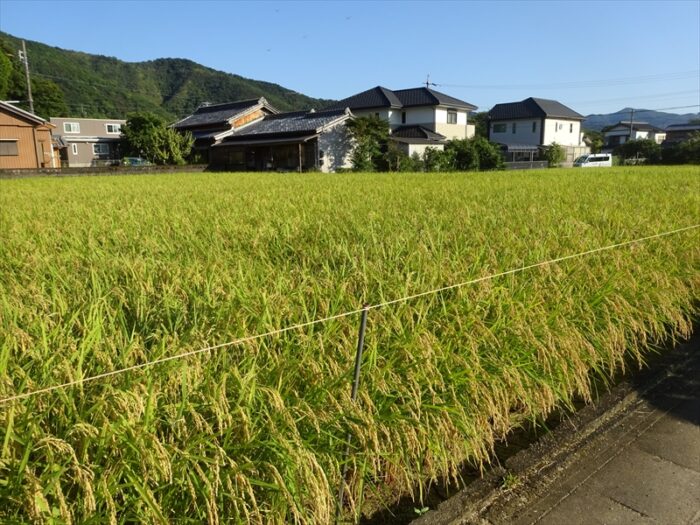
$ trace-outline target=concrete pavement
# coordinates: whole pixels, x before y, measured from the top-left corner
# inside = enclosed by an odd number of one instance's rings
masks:
[[[678,347],[654,364],[651,369],[618,386],[595,406],[585,408],[528,448],[511,458],[490,477],[501,481],[500,486],[491,480],[491,490],[485,490],[489,476],[479,485],[468,487],[416,521],[416,525],[496,524],[539,525],[638,524],[700,525],[700,334],[696,334],[690,341]]]

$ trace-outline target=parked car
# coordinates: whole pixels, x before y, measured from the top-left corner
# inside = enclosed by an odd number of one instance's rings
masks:
[[[124,157],[122,160],[122,166],[147,166],[153,164],[146,159],[138,157]]]
[[[598,153],[596,154],[590,154],[579,157],[574,161],[574,167],[612,167],[612,154],[608,153]]]

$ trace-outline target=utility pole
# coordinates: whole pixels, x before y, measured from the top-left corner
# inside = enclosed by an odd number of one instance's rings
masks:
[[[22,50],[20,54],[21,61],[24,63],[27,86],[28,102],[29,102],[30,112],[34,114],[34,108],[31,88],[31,84],[29,68],[28,58],[26,50],[26,44],[24,40],[22,40]]]
[[[633,140],[633,131],[634,113],[635,112],[634,108],[631,108],[630,128],[629,140]]]

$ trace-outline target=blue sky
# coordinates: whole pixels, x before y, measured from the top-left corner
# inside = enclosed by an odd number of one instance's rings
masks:
[[[627,106],[652,109],[700,104],[700,1],[554,2],[336,2],[120,1],[60,1],[0,0],[0,29],[16,36],[64,48],[112,56],[132,62],[165,57],[187,58],[216,69],[279,84],[311,96],[339,99],[380,84],[395,89],[419,86],[429,74],[437,89],[489,110],[495,103],[515,101],[531,96],[557,99],[583,114],[612,112]],[[671,111],[681,113],[699,111],[697,107]]]

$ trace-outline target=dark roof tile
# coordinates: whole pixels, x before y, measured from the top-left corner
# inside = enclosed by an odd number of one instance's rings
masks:
[[[399,127],[392,131],[391,138],[399,138],[414,139],[412,138],[431,140],[437,142],[442,142],[446,140],[446,137],[438,133],[436,133],[420,125],[408,125]]]
[[[288,135],[313,134],[317,133],[324,127],[343,117],[351,114],[343,108],[342,110],[329,110],[317,112],[312,111],[283,113],[274,115],[270,115],[235,132],[230,136],[224,139],[224,144],[253,137],[268,136],[278,137]]]
[[[227,103],[207,105],[200,106],[193,114],[179,121],[172,126],[178,129],[185,129],[194,127],[218,125],[227,126],[230,120],[241,114],[251,110],[257,106],[265,106],[272,111],[276,113],[275,109],[268,105],[264,98],[261,98]]]
[[[331,109],[338,109],[347,107],[352,110],[378,108],[396,108],[443,105],[471,110],[478,109],[474,105],[439,92],[425,87],[396,90],[392,91],[381,86],[373,88],[344,99],[330,106]]]
[[[584,120],[583,116],[557,101],[531,97],[519,102],[496,104],[489,112],[489,118],[492,120],[508,120],[530,118],[560,118],[574,120]]]

